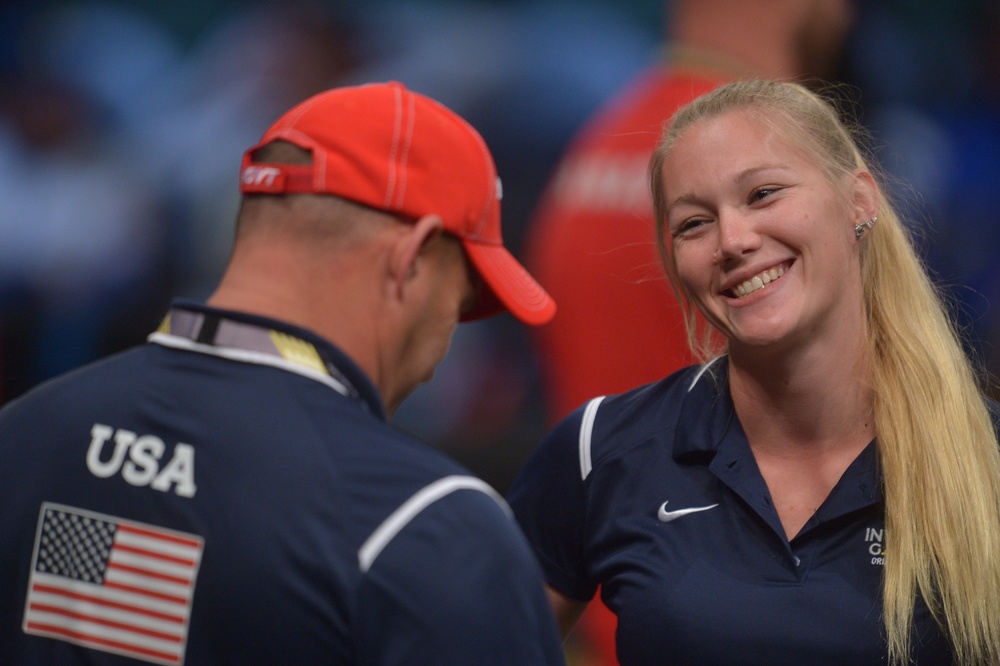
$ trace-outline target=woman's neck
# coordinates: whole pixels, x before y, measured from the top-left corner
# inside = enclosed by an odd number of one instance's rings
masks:
[[[742,354],[738,351],[731,352],[729,359],[730,390],[735,408],[752,447],[756,449],[770,448],[788,451],[846,446],[853,448],[864,445],[874,437],[873,400],[870,377],[871,373],[863,340],[859,338],[854,345],[836,350],[818,345],[803,353],[761,358],[759,354]]]

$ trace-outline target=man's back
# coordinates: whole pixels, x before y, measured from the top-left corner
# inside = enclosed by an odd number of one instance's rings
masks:
[[[477,663],[556,663],[554,626],[527,547],[489,488],[440,455],[389,426],[376,392],[361,372],[335,348],[309,333],[265,320],[219,318],[236,334],[222,344],[198,333],[160,332],[152,343],[57,380],[0,411],[0,482],[6,497],[0,509],[0,557],[6,572],[0,587],[0,663],[118,663],[117,654],[154,663],[461,663],[474,656]]]

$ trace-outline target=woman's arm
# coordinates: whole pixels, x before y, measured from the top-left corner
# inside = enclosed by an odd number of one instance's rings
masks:
[[[547,585],[546,591],[555,614],[562,639],[565,640],[580,618],[587,606],[589,602],[574,600],[566,596]]]

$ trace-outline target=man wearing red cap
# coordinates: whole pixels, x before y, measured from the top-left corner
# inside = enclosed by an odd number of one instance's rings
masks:
[[[502,499],[482,480],[388,424],[395,407],[442,361],[457,323],[507,311],[528,325],[551,319],[556,305],[502,245],[499,207],[500,187],[491,155],[477,132],[449,109],[394,82],[336,89],[308,99],[282,116],[244,156],[240,181],[243,196],[231,261],[208,304],[177,301],[149,343],[43,385],[0,411],[0,558],[9,574],[0,581],[0,664],[113,664],[125,657],[150,663],[557,664],[564,660],[536,563]]]

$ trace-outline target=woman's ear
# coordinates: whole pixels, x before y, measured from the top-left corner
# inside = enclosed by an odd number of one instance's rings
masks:
[[[403,297],[407,285],[417,274],[421,267],[421,261],[426,251],[444,232],[444,223],[438,215],[426,215],[412,224],[408,224],[395,242],[391,254],[390,267],[397,297]]]
[[[852,208],[853,214],[850,221],[852,229],[859,225],[868,223],[877,216],[879,208],[879,193],[877,184],[871,173],[866,170],[861,170],[854,174],[852,186]]]

